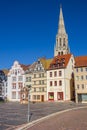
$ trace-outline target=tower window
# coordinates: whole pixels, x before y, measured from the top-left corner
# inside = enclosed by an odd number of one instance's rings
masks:
[[[61,55],[63,55],[63,52],[61,52]]]
[[[63,44],[65,44],[65,38],[63,38]]]
[[[60,47],[61,45],[61,39],[60,37],[59,41]]]
[[[60,55],[60,52],[58,52],[58,55]]]

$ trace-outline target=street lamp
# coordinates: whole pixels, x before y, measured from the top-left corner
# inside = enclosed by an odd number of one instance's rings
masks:
[[[29,93],[30,95],[31,85],[27,85],[29,91],[28,92],[28,117],[27,122],[31,121],[30,120],[30,102],[29,97],[30,99],[29,95],[30,97]]]

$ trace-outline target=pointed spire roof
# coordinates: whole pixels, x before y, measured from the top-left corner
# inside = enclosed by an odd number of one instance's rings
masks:
[[[59,21],[58,30],[58,34],[66,34],[66,32],[65,28],[63,15],[62,10],[62,6],[60,4],[60,10]]]

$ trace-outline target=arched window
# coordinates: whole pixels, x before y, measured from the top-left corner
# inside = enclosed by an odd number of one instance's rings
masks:
[[[58,52],[58,55],[60,55],[60,52]]]
[[[61,37],[59,40],[59,44],[61,47]]]
[[[63,51],[62,50],[61,55],[63,55]]]

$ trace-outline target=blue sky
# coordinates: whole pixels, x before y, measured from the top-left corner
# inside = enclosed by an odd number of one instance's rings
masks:
[[[85,55],[87,55],[87,0],[4,0],[0,1],[0,60],[0,69],[5,68],[10,68],[15,60],[17,60],[21,63],[26,64],[31,64],[39,58],[41,57],[52,58],[54,54],[54,47],[58,26],[59,12],[60,4],[62,4],[62,7],[65,24],[67,35],[68,33],[69,43],[70,49],[74,56]]]

